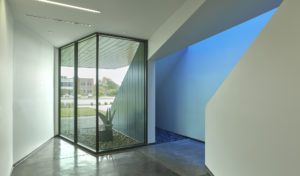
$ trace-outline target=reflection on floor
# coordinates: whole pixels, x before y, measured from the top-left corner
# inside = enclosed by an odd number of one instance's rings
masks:
[[[186,138],[182,136],[169,131],[164,130],[160,128],[156,128],[156,144],[158,144],[168,142],[176,141],[184,139],[186,139]]]
[[[13,169],[12,176],[70,176],[97,176],[95,175],[111,176],[177,176],[181,175],[186,176],[209,176],[204,166],[204,144],[188,139],[167,143],[131,149],[123,152],[106,154],[106,155],[96,157],[89,154],[58,138],[55,138],[42,148],[30,157]]]

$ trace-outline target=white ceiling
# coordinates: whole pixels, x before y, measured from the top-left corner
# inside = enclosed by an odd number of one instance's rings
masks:
[[[52,0],[59,2],[102,11],[101,15],[58,6],[43,3],[32,0],[9,0],[16,20],[22,23],[57,47],[61,46],[91,33],[96,32],[100,32],[127,36],[144,39],[149,39],[154,32],[187,0]],[[54,21],[49,19],[43,19],[27,16],[26,15],[40,16],[46,18],[53,18],[93,25],[93,27],[89,27],[81,25],[77,25],[61,22]]]
[[[59,2],[102,11],[101,15],[63,7],[56,6],[43,3],[32,0],[9,0],[13,10],[15,19],[25,25],[57,47],[61,46],[94,32],[98,32],[107,33],[149,40],[149,48],[158,48],[152,51],[148,59],[159,59],[186,47],[241,23],[278,6],[282,0],[206,0],[203,4],[201,0],[52,0]],[[59,22],[47,19],[42,19],[26,16],[31,15],[47,18],[52,18],[94,25],[94,27],[90,27]],[[169,22],[178,23],[177,19],[181,19],[180,24],[172,25],[174,29],[172,31],[167,27],[161,29],[160,27],[173,24]],[[161,38],[166,38],[163,40],[158,40]]]

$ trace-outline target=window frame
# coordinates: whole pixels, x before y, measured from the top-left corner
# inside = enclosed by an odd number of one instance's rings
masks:
[[[59,128],[58,126],[59,137],[75,145],[92,154],[102,154],[108,152],[128,149],[141,146],[144,146],[148,144],[148,66],[147,62],[148,50],[148,41],[146,40],[136,38],[104,33],[96,32],[79,39],[62,46],[58,48],[58,122]],[[99,151],[99,136],[98,132],[99,128],[98,121],[99,121],[98,116],[99,109],[98,108],[98,100],[99,96],[97,90],[96,93],[96,135],[96,150],[87,147],[79,144],[77,138],[78,138],[77,131],[77,117],[78,119],[77,108],[78,96],[77,94],[79,85],[78,84],[78,42],[80,42],[95,36],[96,38],[96,89],[98,90],[98,82],[99,74],[98,76],[99,58],[99,37],[109,37],[113,38],[129,40],[139,42],[144,44],[144,143],[123,147],[118,148],[107,151]],[[74,44],[74,83],[73,81],[74,87],[74,140],[69,139],[61,134],[61,95],[60,97],[61,89],[61,50],[66,47]]]

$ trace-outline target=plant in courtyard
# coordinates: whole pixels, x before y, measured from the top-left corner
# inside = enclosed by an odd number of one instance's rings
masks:
[[[99,112],[99,116],[103,123],[104,124],[100,126],[99,136],[99,140],[103,142],[108,141],[112,141],[112,136],[113,138],[112,131],[112,126],[113,126],[112,122],[114,118],[115,112],[116,112],[115,109],[112,113],[111,109],[107,109],[106,114]]]
[[[99,113],[100,118],[102,121],[105,127],[105,129],[109,128],[110,130],[112,127],[112,122],[116,111],[114,109],[113,113],[110,108],[108,110],[107,108],[106,114],[104,114],[100,112]]]
[[[95,104],[92,102],[89,104],[92,106]]]
[[[106,103],[105,101],[104,105],[108,105],[107,101]]]

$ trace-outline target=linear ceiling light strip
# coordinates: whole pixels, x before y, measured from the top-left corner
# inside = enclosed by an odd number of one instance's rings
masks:
[[[57,2],[53,1],[45,0],[36,0],[36,1],[50,4],[54,5],[61,6],[69,8],[71,8],[75,9],[89,12],[94,13],[99,13],[97,14],[101,13],[100,11],[86,8],[76,6],[62,3]]]

